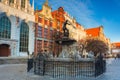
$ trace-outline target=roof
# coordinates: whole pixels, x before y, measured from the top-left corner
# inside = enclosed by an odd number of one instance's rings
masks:
[[[117,43],[111,43],[116,47],[120,47],[120,42],[115,42]]]
[[[100,31],[100,27],[95,27],[97,28],[93,28],[85,29],[85,30],[87,34],[87,35],[91,35],[91,36],[95,37],[99,36]]]
[[[52,11],[52,15],[54,18],[54,15],[58,14],[59,10],[61,13],[62,11],[64,15],[66,12],[65,12],[63,7],[60,7],[56,10]]]

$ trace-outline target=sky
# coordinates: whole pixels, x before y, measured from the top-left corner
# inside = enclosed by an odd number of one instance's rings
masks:
[[[119,37],[120,33],[120,0],[48,0],[50,7],[51,5],[52,11],[56,10],[60,7],[63,7],[66,12],[67,12],[76,19],[77,22],[83,26],[85,27],[83,28],[90,28],[97,27],[102,25],[104,29],[104,32],[107,38],[110,38],[111,42],[120,42],[120,35]],[[35,9],[37,8],[41,10],[42,8],[42,6],[45,1],[46,0],[34,0],[35,8]],[[30,0],[31,2],[32,4],[32,0]]]

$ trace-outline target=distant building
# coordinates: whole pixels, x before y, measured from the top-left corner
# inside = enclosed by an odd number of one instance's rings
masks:
[[[117,43],[112,43],[112,54],[116,56],[116,55],[120,55],[120,42],[115,42]]]
[[[111,51],[111,44],[110,39],[106,37],[103,30],[103,26],[98,26],[100,27],[90,28],[89,28],[85,30],[87,35],[87,39],[88,38],[98,39],[103,41],[108,45],[109,49],[109,54]]]
[[[28,54],[32,54],[34,51],[34,24],[35,20],[34,13],[34,2],[32,6],[30,4],[29,0],[0,0],[0,57],[17,56],[27,56]]]

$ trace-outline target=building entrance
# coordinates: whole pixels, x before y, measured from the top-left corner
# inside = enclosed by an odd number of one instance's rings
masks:
[[[0,44],[0,57],[8,57],[10,54],[10,48],[8,47],[11,47],[7,44]]]

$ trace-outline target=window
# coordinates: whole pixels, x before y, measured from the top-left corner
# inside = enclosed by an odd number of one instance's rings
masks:
[[[38,26],[38,37],[42,37],[42,27],[40,26]]]
[[[50,30],[50,40],[54,39],[53,38],[53,30]]]
[[[0,38],[5,38],[10,39],[11,31],[11,23],[9,19],[7,18],[9,17],[3,16],[4,17],[0,18]]]
[[[50,27],[54,26],[53,25],[53,24],[50,20]]]
[[[45,25],[47,25],[47,20],[45,20]]]
[[[42,48],[42,42],[43,41],[39,40],[37,42],[37,52],[39,52]]]
[[[48,48],[47,43],[49,42],[45,41],[44,42],[44,48]]]
[[[28,50],[29,36],[29,26],[24,22],[23,21],[20,27],[20,52],[27,52]]]
[[[58,21],[58,26],[60,26],[60,21]]]
[[[58,21],[58,24],[57,29],[60,29],[60,21]]]
[[[50,42],[49,45],[49,46],[52,50],[53,46],[53,42]]]
[[[47,38],[48,33],[48,29],[46,28],[44,28],[44,38]]]
[[[42,23],[42,18],[39,17],[38,20],[39,23]]]
[[[9,0],[9,4],[14,3],[14,0]]]
[[[25,8],[25,1],[27,0],[21,0],[21,7],[24,8]]]

